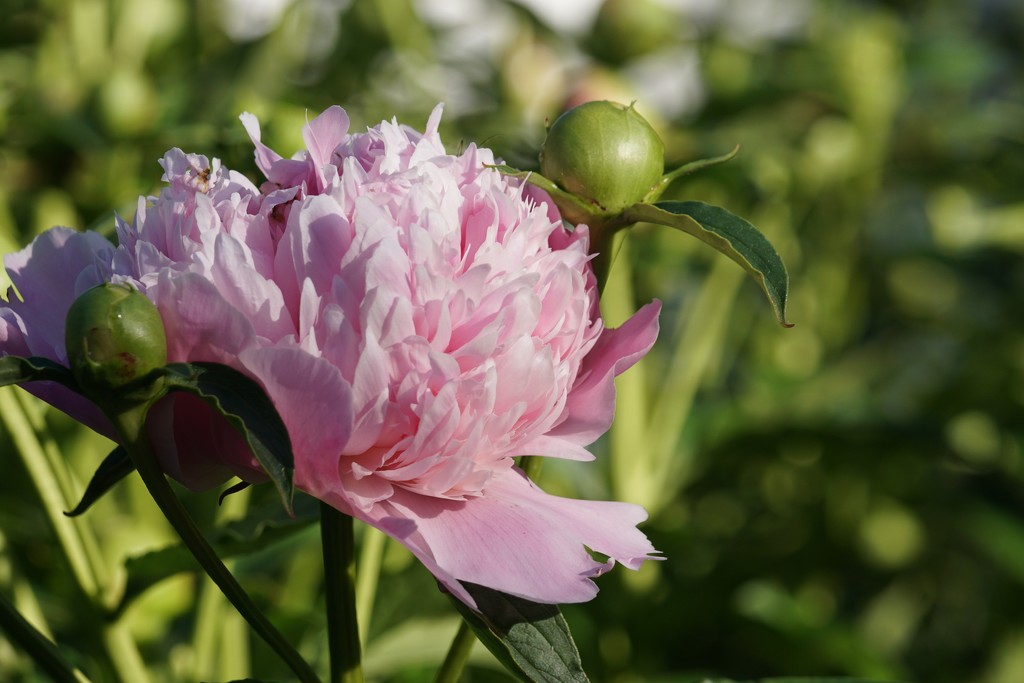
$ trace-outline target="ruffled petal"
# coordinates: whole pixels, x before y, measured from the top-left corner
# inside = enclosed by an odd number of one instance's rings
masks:
[[[237,367],[236,358],[243,349],[255,342],[256,336],[251,323],[245,315],[226,301],[213,283],[195,273],[174,274],[163,270],[157,283],[146,292],[161,313],[168,340],[168,357],[171,362],[194,361],[219,362]]]
[[[567,400],[564,420],[548,432],[549,436],[562,438],[581,444],[590,444],[608,430],[614,414],[615,400],[614,377],[623,372],[635,363],[650,349],[657,337],[659,329],[660,302],[655,301],[644,306],[619,328],[604,330],[597,342],[585,358],[579,374]]]
[[[599,589],[593,580],[618,562],[635,570],[646,560],[657,559],[656,551],[636,525],[646,519],[646,512],[638,506],[623,503],[567,499],[546,494],[514,469],[492,479],[482,496],[463,501],[451,501],[398,491],[391,499],[378,505],[368,522],[385,531],[399,529],[409,532],[399,538],[451,591],[472,606],[472,600],[457,582],[470,581],[538,603],[573,603],[591,600]],[[610,557],[606,562],[594,559],[587,549]],[[416,526],[400,525],[397,520],[409,520]]]

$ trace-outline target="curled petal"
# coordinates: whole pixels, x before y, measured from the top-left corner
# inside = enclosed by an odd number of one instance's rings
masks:
[[[593,580],[618,562],[635,570],[646,560],[656,558],[655,549],[635,525],[647,519],[641,507],[623,503],[575,500],[552,496],[540,490],[516,470],[492,478],[483,496],[459,502],[400,492],[374,510],[375,518],[366,520],[387,532],[406,531],[399,539],[455,594],[472,606],[473,602],[457,582],[464,581],[481,584],[509,594],[542,603],[572,603],[590,600],[599,590]],[[594,559],[587,549],[608,556],[607,562]],[[411,520],[415,525],[399,528],[396,519]]]
[[[549,432],[549,436],[560,437],[582,444],[592,443],[609,428],[614,413],[615,399],[614,377],[623,372],[635,363],[651,348],[659,332],[658,316],[660,312],[660,302],[655,301],[643,307],[619,328],[604,330],[597,342],[585,358],[579,377],[569,396],[566,407],[566,419]]]
[[[241,434],[229,425],[226,419],[217,413],[199,398],[188,394],[174,393],[160,400],[148,413],[146,428],[155,454],[165,472],[193,491],[208,490],[234,475],[252,482],[266,481],[266,477]]]

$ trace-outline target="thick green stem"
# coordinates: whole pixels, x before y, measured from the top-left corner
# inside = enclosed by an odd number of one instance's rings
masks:
[[[123,446],[131,457],[151,496],[201,567],[254,629],[288,665],[302,683],[319,683],[319,679],[310,666],[258,608],[209,545],[168,483],[156,460],[143,427],[149,403],[139,403],[109,407],[106,411],[117,431]]]
[[[476,637],[467,622],[463,620],[460,625],[442,665],[435,676],[434,683],[457,683],[476,641]]]
[[[363,678],[355,593],[354,519],[350,516],[342,513],[325,503],[321,503],[321,532],[324,567],[330,661],[330,683],[362,683]]]

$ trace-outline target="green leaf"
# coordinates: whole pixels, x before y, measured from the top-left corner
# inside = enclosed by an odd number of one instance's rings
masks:
[[[296,511],[291,515],[277,507],[277,516],[268,516],[261,510],[254,510],[246,518],[228,523],[212,533],[209,541],[216,554],[222,559],[247,555],[265,549],[272,544],[284,541],[305,530],[319,520],[319,508],[315,500],[307,496],[300,496],[296,501]],[[123,595],[115,611],[118,615],[137,597],[154,585],[177,574],[198,570],[195,561],[189,550],[182,544],[175,544],[126,559],[127,580]]]
[[[779,321],[783,326],[792,327],[792,323],[786,322],[785,310],[788,293],[788,274],[780,256],[764,235],[748,222],[722,208],[695,201],[666,201],[653,204],[637,204],[627,209],[623,215],[632,222],[642,221],[670,226],[696,237],[713,247],[736,262],[749,272],[767,296]]]
[[[551,683],[588,683],[589,679],[583,670],[578,651],[566,623],[557,606],[532,602],[477,585],[463,582],[464,586],[477,603],[477,610],[473,610],[459,600],[452,598],[453,603],[481,641],[507,670],[521,681]]]
[[[0,358],[0,386],[4,386],[34,381],[53,381],[61,384],[73,390],[78,391],[78,386],[69,369],[52,360],[41,357],[22,357],[7,355]]]
[[[272,402],[258,383],[228,366],[214,363],[174,363],[165,367],[164,376],[168,389],[188,392],[202,399],[226,418],[246,439],[255,457],[278,490],[287,511],[292,512],[294,462],[290,438],[285,426]]]
[[[69,517],[74,517],[83,513],[111,488],[125,477],[134,472],[136,468],[127,451],[121,446],[117,446],[102,462],[91,479],[80,501],[73,510],[63,513]]]
[[[730,152],[716,157],[697,160],[686,164],[665,174],[659,183],[653,187],[649,194],[643,199],[644,203],[650,203],[655,201],[659,198],[672,182],[679,178],[729,161],[737,155],[740,148],[737,144]]]

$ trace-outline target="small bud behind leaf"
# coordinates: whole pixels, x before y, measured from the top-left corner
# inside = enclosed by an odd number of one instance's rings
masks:
[[[594,101],[582,104],[562,114],[551,126],[540,153],[541,173],[565,190],[590,201],[606,212],[615,213],[641,201],[661,179],[664,171],[664,146],[659,136],[650,125],[633,107],[607,101]]]
[[[159,312],[150,300],[131,286],[106,283],[88,290],[74,302],[68,312],[66,323],[65,342],[70,366],[76,380],[87,395],[101,395],[124,386],[166,364],[167,360],[166,336]]]

